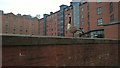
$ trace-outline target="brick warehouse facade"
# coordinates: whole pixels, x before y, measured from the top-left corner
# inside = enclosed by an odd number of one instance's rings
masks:
[[[44,17],[40,19],[39,19],[36,17],[34,17],[34,18],[28,15],[23,15],[17,14],[19,15],[15,15],[12,13],[4,14],[4,11],[2,14],[2,22],[3,34],[18,34],[31,35],[48,36],[60,36],[71,37],[74,35],[68,31],[67,30],[67,25],[69,21],[72,25],[77,27],[78,28],[83,28],[83,30],[87,36],[87,37],[96,38],[96,37],[101,38],[113,38],[118,39],[120,35],[118,33],[120,32],[118,32],[120,21],[119,13],[120,11],[120,2],[101,2],[99,3],[95,2],[91,2],[77,3],[77,5],[74,3],[72,1],[70,6],[65,5],[61,5],[60,8],[60,10],[54,13],[52,12],[49,13],[51,14],[44,14]],[[76,7],[78,8],[77,10],[75,9]]]
[[[3,34],[8,34],[6,33],[13,34],[17,34],[32,35],[39,35],[38,32],[38,19],[36,18],[31,18],[31,16],[26,16],[28,15],[21,16],[20,14],[16,15],[12,14],[14,13],[10,13],[8,14],[4,14],[2,17],[2,19],[3,23],[2,21]]]
[[[58,29],[57,24],[58,26],[58,12],[55,13],[51,12],[50,11],[50,15],[47,17],[46,21],[47,25],[46,23],[47,32],[47,36],[57,36],[58,34]]]

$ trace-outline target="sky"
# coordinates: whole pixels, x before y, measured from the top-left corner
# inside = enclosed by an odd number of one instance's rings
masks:
[[[69,6],[71,1],[73,0],[0,0],[0,10],[3,10],[5,14],[6,13],[10,13],[11,12],[15,14],[28,15],[30,15],[34,17],[39,14],[41,19],[43,16],[43,14],[46,14],[44,13],[49,14],[51,13],[49,12],[55,12],[59,10],[60,9],[59,6],[63,4],[66,5],[68,5]]]

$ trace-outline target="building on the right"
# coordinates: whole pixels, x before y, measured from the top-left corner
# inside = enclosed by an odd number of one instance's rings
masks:
[[[115,38],[115,39],[119,38],[120,34],[119,36],[119,32],[118,28],[119,30],[120,20],[120,14],[119,16],[120,8],[120,2],[83,2],[85,3],[80,3],[79,8],[79,23],[80,29],[81,27],[83,32],[84,30],[84,34],[81,35],[81,37],[99,38]],[[73,20],[76,19],[78,16],[77,15],[72,18]],[[72,14],[73,12],[73,16],[75,12],[73,10]],[[65,23],[68,23],[66,20]],[[73,21],[74,25],[73,26],[75,25],[74,21]],[[77,7],[73,7],[73,9],[75,8]],[[69,11],[65,11],[66,13]],[[74,6],[73,4],[72,6]],[[65,35],[67,35],[66,33]],[[66,14],[65,15],[66,17]]]
[[[109,33],[108,29],[109,31],[110,29],[110,33],[116,33],[113,31],[116,31],[111,29],[116,29],[117,31],[118,27],[112,27],[113,25],[108,26],[112,28],[105,28],[108,27],[103,25],[107,24],[114,23],[112,24],[117,23],[120,21],[118,14],[119,4],[118,2],[103,2],[97,3],[99,2],[92,2],[94,3],[90,2],[88,5],[89,9],[88,8],[89,13],[88,11],[88,20],[89,20],[88,24],[90,23],[90,25],[88,25],[90,31],[92,31],[90,33],[90,37],[94,37],[103,38],[103,37],[108,38],[113,37],[111,36],[109,37],[105,34],[108,33]],[[113,34],[113,36],[114,36],[118,36],[118,32],[117,34]],[[117,26],[119,25],[117,24],[116,24]],[[89,19],[90,18],[90,21]]]

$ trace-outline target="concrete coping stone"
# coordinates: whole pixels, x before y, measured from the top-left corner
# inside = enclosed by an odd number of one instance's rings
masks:
[[[50,36],[39,36],[31,35],[33,36],[29,35],[15,35],[7,34],[9,35],[5,34],[0,36],[2,36],[2,44],[3,46],[10,45],[16,46],[19,45],[25,45],[23,46],[28,45],[74,45],[89,44],[119,44],[119,42],[120,40],[116,39],[111,39],[97,38],[85,38],[71,37],[64,37]]]

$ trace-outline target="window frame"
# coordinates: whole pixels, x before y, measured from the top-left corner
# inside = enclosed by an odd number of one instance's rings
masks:
[[[84,10],[83,6],[81,9],[82,13]]]
[[[115,18],[114,19],[114,14],[113,14],[111,15],[110,16],[110,22],[113,22]]]
[[[81,17],[81,19],[84,19],[84,14],[82,14]]]
[[[103,24],[103,20],[104,19],[100,18],[98,19],[97,20],[97,25],[100,26]],[[100,23],[100,24],[99,25],[99,23]]]
[[[102,13],[102,7],[98,7],[97,10],[97,15],[103,14]]]
[[[109,7],[109,12],[112,13],[113,11],[113,2],[110,2]]]

